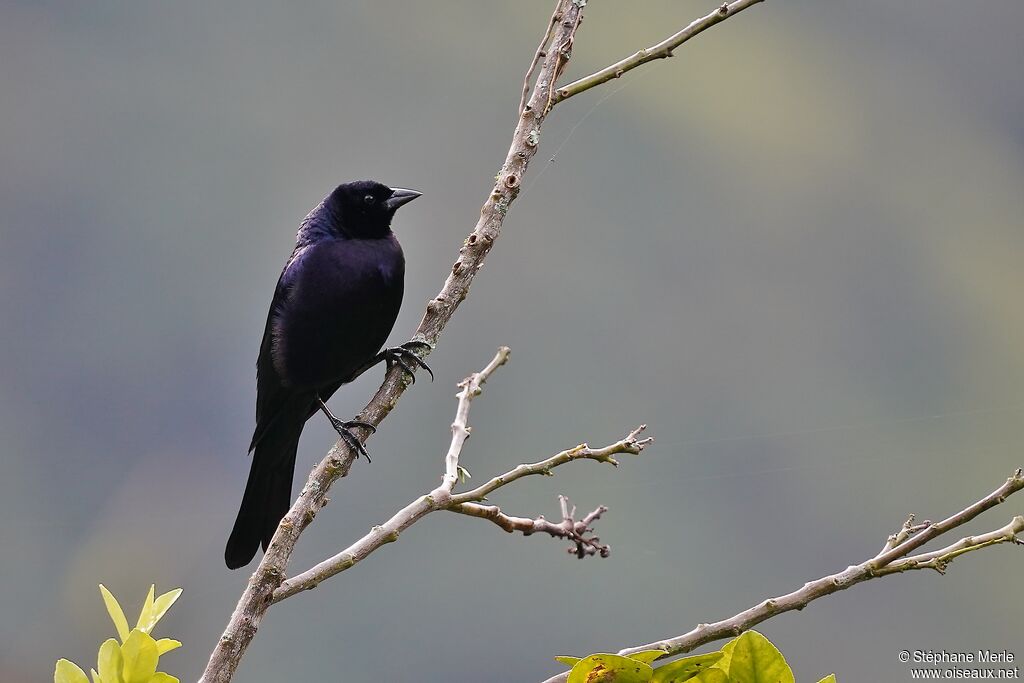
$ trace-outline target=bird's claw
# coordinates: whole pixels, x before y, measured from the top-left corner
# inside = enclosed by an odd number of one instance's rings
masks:
[[[420,367],[427,371],[433,382],[434,378],[432,370],[411,348],[416,346],[423,347],[432,348],[430,344],[424,341],[420,341],[416,340],[405,343],[399,346],[385,349],[381,353],[386,363],[388,370],[394,365],[401,367],[411,377],[411,383],[415,383],[416,379],[414,370],[405,359],[411,361],[413,365]]]
[[[376,432],[376,427],[368,422],[357,420],[344,421],[338,420],[331,420],[332,425],[339,435],[342,440],[359,456],[365,457],[368,463],[372,462],[364,446],[355,434],[350,430],[355,427],[360,427],[369,430],[371,434]]]

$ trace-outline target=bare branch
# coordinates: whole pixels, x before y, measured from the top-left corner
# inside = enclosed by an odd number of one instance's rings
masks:
[[[457,502],[451,491],[457,482],[461,451],[470,432],[468,418],[472,400],[481,394],[483,385],[494,372],[508,361],[510,350],[503,345],[484,369],[467,377],[459,383],[458,404],[452,428],[452,440],[445,458],[445,473],[439,486],[405,506],[384,523],[373,527],[367,534],[345,549],[296,576],[284,580],[272,594],[271,603],[276,603],[300,592],[313,589],[323,581],[352,567],[380,548],[398,539],[400,533],[427,515],[440,510],[449,510],[463,514],[489,519],[509,531],[518,530],[528,535],[539,531],[574,542],[571,551],[579,557],[596,554],[607,556],[610,548],[600,545],[598,537],[590,535],[590,526],[607,509],[602,506],[577,521],[573,519],[575,511],[569,512],[567,498],[560,497],[563,509],[563,521],[557,525],[540,518],[533,520],[504,516],[497,507],[479,505],[474,502]],[[639,428],[620,441],[601,449],[589,449],[592,458],[609,460],[612,452],[639,452],[651,439],[636,441]],[[559,457],[568,451],[543,461],[552,468],[583,457]],[[505,480],[490,490],[506,485],[522,477],[506,475]]]
[[[646,650],[664,650],[667,656],[689,652],[705,644],[736,636],[764,621],[784,612],[802,609],[814,600],[846,589],[854,585],[874,578],[916,569],[935,569],[943,573],[951,560],[964,553],[1002,543],[1021,544],[1015,535],[1024,531],[1024,517],[1016,516],[1007,526],[984,535],[966,538],[938,551],[907,557],[908,553],[930,540],[970,521],[986,510],[1005,501],[1008,497],[1024,488],[1024,474],[1019,468],[1001,487],[963,510],[915,535],[877,556],[839,572],[807,583],[800,589],[784,595],[768,599],[727,619],[709,624],[700,624],[690,631],[679,636],[620,650],[619,655],[627,655]],[[544,683],[564,683],[567,679],[567,672],[547,679]],[[909,519],[904,529],[913,528],[913,521]]]
[[[556,538],[566,538],[574,544],[567,550],[579,558],[594,555],[609,557],[611,547],[599,544],[600,538],[588,534],[593,531],[591,524],[598,519],[608,508],[602,505],[589,513],[579,521],[574,519],[575,509],[571,514],[564,511],[568,499],[564,496],[559,496],[563,508],[563,521],[559,523],[550,522],[542,515],[534,519],[505,515],[498,506],[467,502],[453,504],[447,509],[460,514],[490,520],[508,533],[521,532],[525,537],[537,533],[545,533]]]
[[[553,103],[556,104],[573,96],[609,81],[620,77],[629,71],[654,60],[671,57],[675,49],[696,35],[764,0],[736,0],[730,3],[725,3],[709,14],[694,21],[682,30],[651,47],[639,50],[634,54],[596,72],[557,89]]]
[[[458,406],[455,419],[451,425],[452,433],[452,438],[450,446],[445,458],[446,471],[443,480],[442,487],[450,494],[459,479],[459,459],[463,447],[471,432],[468,423],[468,415],[472,400],[482,392],[482,386],[494,371],[508,361],[510,350],[507,346],[502,346],[488,365],[480,372],[474,373],[460,382],[458,386],[463,390],[457,394]]]
[[[1008,496],[1024,488],[1024,473],[1019,469],[1002,486],[958,513],[936,523],[930,524],[927,528],[903,541],[894,547],[872,559],[869,564],[872,570],[877,570],[910,553],[935,538],[970,521],[985,511],[1004,502]]]
[[[942,549],[905,558],[894,562],[875,571],[879,576],[917,569],[933,569],[943,574],[954,559],[966,553],[1003,543],[1022,544],[1016,535],[1024,531],[1024,516],[1017,515],[1004,527],[982,535],[966,537]]]
[[[889,536],[881,551],[879,552],[879,556],[897,546],[911,536],[929,527],[933,523],[929,520],[919,524],[914,524],[916,516],[912,513],[908,517],[902,528],[895,534]]]
[[[600,546],[596,537],[586,535],[591,531],[590,526],[606,509],[602,506],[577,522],[564,512],[562,524],[552,524],[541,517],[536,520],[505,516],[497,507],[476,504],[483,496],[465,498],[471,494],[452,494],[447,485],[451,450],[446,458],[446,473],[441,485],[407,505],[381,525],[375,526],[365,535],[350,546],[306,571],[283,581],[272,597],[273,604],[302,591],[313,589],[323,581],[350,568],[381,547],[396,540],[402,531],[432,512],[447,510],[471,516],[489,519],[508,531],[520,531],[527,535],[538,531],[568,539],[583,546],[583,551],[576,545],[571,552],[580,556],[599,554],[607,557],[608,546]],[[610,459],[609,453],[640,452],[652,439],[635,440],[639,429],[630,433],[625,439],[600,449],[586,449],[594,454],[590,459]],[[490,373],[506,361],[508,356],[507,348],[503,347],[485,370],[465,379],[460,385],[471,386],[473,378],[480,378],[490,367]],[[534,467],[543,463],[530,466],[521,465],[511,472],[490,482],[486,486],[499,479],[503,480],[488,490],[493,491],[527,475],[510,476],[524,467]],[[569,450],[545,460],[548,470],[584,457],[563,457]],[[456,455],[455,466],[457,472],[458,460]],[[460,397],[460,410],[464,404]]]
[[[647,426],[641,424],[624,438],[607,446],[595,449],[590,447],[585,443],[559,453],[543,461],[527,464],[520,464],[516,468],[494,478],[473,490],[452,496],[452,504],[458,504],[483,500],[491,492],[523,477],[534,475],[551,475],[551,470],[573,460],[587,459],[611,464],[617,467],[618,463],[612,456],[624,453],[639,455],[647,445],[653,442],[653,438],[636,439]]]

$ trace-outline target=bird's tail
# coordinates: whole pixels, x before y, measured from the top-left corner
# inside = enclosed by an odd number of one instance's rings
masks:
[[[279,420],[277,425],[262,437],[256,446],[250,471],[240,508],[225,550],[225,561],[229,569],[241,568],[251,561],[261,544],[265,551],[280,521],[290,508],[292,483],[298,443],[305,420],[304,415],[297,420]]]

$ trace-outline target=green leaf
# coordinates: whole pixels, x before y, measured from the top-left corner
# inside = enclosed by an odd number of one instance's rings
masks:
[[[71,661],[62,658],[56,662],[54,676],[54,683],[89,683],[88,678],[83,670]]]
[[[163,672],[157,672],[149,681],[148,683],[180,683],[178,678],[169,675]]]
[[[627,657],[644,663],[649,664],[661,657],[665,657],[667,653],[661,649],[654,649],[652,650],[646,650],[631,654],[625,655]]]
[[[108,639],[101,645],[99,650],[97,667],[99,676],[103,683],[123,683],[122,672],[123,659],[121,649],[118,643],[115,639]]]
[[[155,585],[151,584],[141,612],[136,625],[137,629],[144,631],[148,633],[149,629],[144,629],[142,625],[156,623],[150,618],[154,610],[155,599],[154,601]]]
[[[556,656],[554,659],[559,662],[568,666],[572,667],[582,659],[578,657],[566,656]]]
[[[124,683],[147,683],[154,676],[159,656],[156,641],[146,633],[138,629],[134,629],[130,634],[121,649],[123,657],[123,675]],[[105,676],[103,683],[107,683]]]
[[[144,610],[140,617],[137,628],[149,634],[157,622],[161,619],[182,593],[182,589],[178,588],[163,594],[156,599],[149,608],[148,613]],[[154,590],[151,588],[150,596]]]
[[[730,683],[795,683],[793,673],[782,655],[768,639],[756,631],[747,631],[726,645],[722,650],[725,656],[715,664],[715,668],[727,672]],[[721,665],[727,661],[727,670]]]
[[[832,673],[819,681],[818,683],[837,683],[836,675]]]
[[[119,637],[123,643],[128,636],[129,632],[128,623],[123,611],[116,599],[104,585],[100,584],[99,588],[107,610],[114,624]]]
[[[679,683],[693,679],[703,671],[708,670],[710,666],[721,660],[725,655],[721,652],[714,652],[705,654],[686,657],[656,668],[652,679],[653,683]]]
[[[168,638],[162,638],[156,641],[158,654],[161,655],[178,648],[182,646],[182,642]]]
[[[648,664],[619,655],[602,653],[591,655],[577,662],[569,673],[568,683],[649,683],[653,674],[653,669]]]

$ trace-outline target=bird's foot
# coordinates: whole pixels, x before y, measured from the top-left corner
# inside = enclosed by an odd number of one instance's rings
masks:
[[[412,350],[417,347],[433,348],[429,343],[419,340],[407,342],[397,347],[387,348],[381,351],[380,355],[385,362],[388,370],[396,364],[409,374],[412,383],[416,383],[414,370],[406,360],[410,362],[415,366],[422,367],[430,376],[432,382],[434,378],[432,369]]]
[[[376,427],[367,421],[357,420],[342,421],[333,414],[320,396],[316,397],[321,410],[327,417],[332,426],[349,447],[356,452],[357,458],[360,454],[367,459],[367,462],[372,462],[365,448],[358,438],[351,432],[351,428],[358,427],[369,430],[371,434],[376,433]]]
[[[376,427],[368,422],[357,420],[342,421],[335,418],[330,420],[332,425],[343,441],[359,456],[365,457],[368,463],[372,462],[364,446],[358,438],[351,430],[353,428],[360,427],[369,430],[371,434],[376,432]]]

